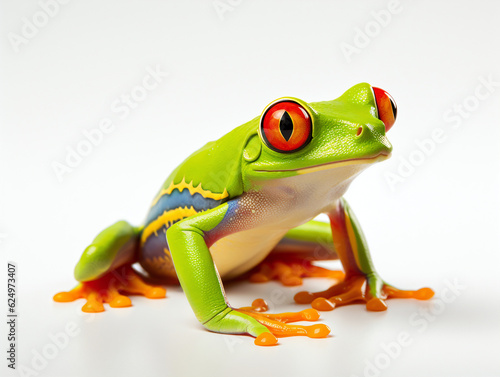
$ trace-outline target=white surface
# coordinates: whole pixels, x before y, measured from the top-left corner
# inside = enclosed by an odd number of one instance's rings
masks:
[[[310,371],[319,376],[500,376],[498,354],[500,329],[499,258],[500,87],[476,103],[470,99],[483,77],[500,81],[498,2],[403,2],[401,11],[348,63],[341,49],[341,43],[352,43],[357,28],[374,27],[372,12],[388,8],[385,1],[356,2],[296,1],[242,1],[220,19],[211,1],[110,1],[73,1],[62,7],[17,54],[9,42],[8,32],[21,33],[24,16],[30,19],[41,9],[37,2],[1,2],[0,117],[0,228],[1,240],[0,286],[6,287],[6,260],[18,263],[19,333],[18,364],[34,369],[38,376],[110,376],[277,375],[303,375]],[[447,298],[448,303],[392,300],[386,313],[367,313],[361,305],[342,308],[322,315],[322,321],[332,327],[332,337],[320,340],[297,338],[281,339],[278,348],[256,348],[251,338],[219,335],[204,331],[196,321],[179,287],[168,288],[168,299],[157,301],[134,297],[134,308],[107,311],[90,319],[79,311],[82,302],[64,305],[51,302],[53,293],[73,286],[72,270],[82,251],[96,233],[119,218],[139,224],[158,188],[172,169],[193,150],[259,114],[270,101],[287,94],[311,101],[332,99],[362,80],[390,91],[399,105],[398,120],[388,136],[395,148],[393,158],[369,169],[355,180],[347,196],[365,230],[378,271],[387,281],[402,287],[432,286],[440,296],[450,281],[465,287]],[[242,282],[226,287],[233,306],[248,305],[255,297],[265,297],[276,311],[296,310],[291,298],[298,289],[281,288],[278,284],[252,285]],[[108,116],[116,128],[60,183],[50,166],[55,161],[64,162],[68,150],[83,140],[82,131],[95,128]],[[110,109],[114,101],[140,84],[149,65],[170,73],[124,120]],[[416,141],[430,137],[440,127],[445,138],[404,181],[392,190],[384,177],[417,150]],[[467,101],[478,108],[457,120],[458,128],[443,118],[454,105]],[[383,345],[394,341],[407,332],[410,344],[389,360]],[[51,337],[68,327],[77,334],[55,351]],[[323,289],[329,282],[309,279],[304,288]],[[54,351],[54,358],[41,365],[35,354]],[[0,289],[0,313],[7,312],[5,288]],[[425,309],[440,313],[424,321],[419,317]],[[2,351],[8,345],[3,325],[0,340]],[[20,375],[7,370],[3,357],[0,375]],[[383,371],[365,369],[372,363],[383,363]]]

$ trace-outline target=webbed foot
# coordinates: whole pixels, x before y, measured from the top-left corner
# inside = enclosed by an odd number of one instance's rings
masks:
[[[81,283],[76,287],[70,291],[57,293],[53,298],[55,302],[71,302],[81,298],[85,298],[86,302],[81,311],[92,313],[100,312],[104,311],[103,303],[107,303],[112,307],[127,307],[132,305],[131,300],[126,294],[137,294],[153,299],[166,297],[166,291],[164,288],[150,285],[144,282],[138,273],[129,265],[125,265],[104,275],[96,280]]]
[[[247,334],[255,337],[254,344],[261,346],[269,346],[276,345],[278,341],[277,337],[298,336],[307,336],[311,338],[324,338],[330,333],[330,329],[325,324],[318,324],[310,326],[293,325],[289,325],[288,322],[305,321],[316,321],[319,317],[319,313],[314,309],[307,309],[300,312],[275,314],[268,314],[264,313],[268,308],[264,300],[258,299],[253,302],[251,307],[247,307],[235,309],[228,306],[204,324],[207,329],[218,333],[239,334]]]
[[[318,324],[309,326],[297,325],[287,325],[291,322],[304,321],[315,321],[319,319],[319,313],[314,309],[308,309],[298,312],[292,312],[276,314],[264,314],[268,309],[267,303],[262,299],[255,299],[251,307],[246,307],[235,310],[251,317],[264,326],[270,331],[262,333],[256,337],[255,344],[262,346],[273,345],[277,343],[277,337],[300,336],[306,336],[310,338],[325,338],[330,332],[330,328],[323,324]]]
[[[393,298],[414,298],[420,300],[427,300],[433,297],[434,291],[429,288],[422,288],[418,290],[404,290],[398,289],[385,283],[375,274],[368,275],[370,276],[356,275],[348,278],[344,281],[335,285],[324,291],[313,293],[304,291],[296,294],[294,298],[297,303],[302,304],[310,304],[314,308],[321,311],[326,311],[333,310],[336,306],[340,306],[358,302],[364,302],[368,311],[383,311],[387,309],[386,299]]]
[[[292,260],[270,259],[262,262],[251,274],[249,280],[254,283],[258,283],[267,282],[271,280],[277,280],[286,286],[295,286],[302,285],[302,279],[305,277],[325,277],[343,281],[344,275],[343,271],[335,271],[313,265],[310,261],[304,260]]]

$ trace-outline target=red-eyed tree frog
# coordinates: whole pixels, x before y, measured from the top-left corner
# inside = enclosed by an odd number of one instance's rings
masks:
[[[252,335],[257,345],[277,344],[277,335],[306,335],[310,337],[325,337],[330,331],[326,325],[294,326],[285,323],[300,320],[315,320],[320,316],[316,310],[330,310],[337,306],[362,301],[370,311],[386,310],[385,298],[405,298],[430,299],[434,292],[428,288],[412,291],[399,290],[383,281],[374,268],[363,233],[350,207],[343,197],[353,179],[367,167],[390,156],[392,147],[385,135],[396,121],[396,105],[391,96],[384,90],[362,83],[352,87],[336,100],[308,103],[293,97],[280,98],[269,104],[262,114],[195,152],[172,172],[152,202],[144,225],[135,227],[122,220],[101,232],[85,250],[75,269],[75,278],[79,283],[72,291],[55,294],[54,300],[64,302],[86,297],[82,311],[101,312],[106,301],[112,307],[131,306],[131,300],[125,294],[141,294],[151,298],[165,297],[165,289],[148,283],[131,266],[137,262],[152,277],[178,279],[198,320],[213,332]],[[311,303],[314,308],[295,313],[267,314],[264,302],[257,300],[252,307],[238,309],[229,306],[221,282],[250,272],[252,281],[265,281],[275,278],[287,285],[298,285],[305,276],[328,276],[340,280],[326,291],[314,293],[300,292],[294,298],[300,304]],[[336,259],[341,261],[345,274],[317,267],[310,261]],[[314,220],[320,214],[328,214],[330,224]]]

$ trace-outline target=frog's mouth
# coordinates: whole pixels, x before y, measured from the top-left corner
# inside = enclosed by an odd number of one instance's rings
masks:
[[[390,153],[386,153],[382,152],[372,157],[364,158],[357,158],[331,162],[316,165],[308,167],[294,169],[272,170],[260,170],[260,172],[295,172],[300,175],[329,169],[352,165],[370,164],[382,161],[388,159],[391,155]]]

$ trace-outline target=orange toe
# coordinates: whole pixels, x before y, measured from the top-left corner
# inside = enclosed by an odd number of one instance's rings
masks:
[[[79,298],[78,295],[77,295],[70,291],[71,292],[60,292],[56,294],[53,296],[53,300],[57,302],[71,302]]]
[[[330,331],[331,331],[329,327],[326,325],[322,324],[318,324],[316,325],[308,326],[307,331],[307,336],[311,338],[324,338],[329,335]]]
[[[260,346],[272,346],[277,344],[278,343],[278,339],[272,333],[268,332],[265,332],[261,334],[255,339],[254,344]]]
[[[315,321],[319,319],[320,315],[318,311],[314,309],[306,309],[301,312],[303,316],[304,320],[311,321]]]
[[[272,314],[264,313],[268,308],[267,304],[263,299],[258,299],[253,302],[251,307],[240,308],[236,310],[253,318],[263,325],[268,328],[269,332],[263,333],[256,339],[255,344],[260,345],[271,345],[276,343],[271,336],[275,338],[278,337],[301,336],[307,336],[311,338],[320,338],[325,337],[330,333],[330,329],[325,324],[318,324],[310,326],[296,325],[290,325],[289,322],[306,321],[315,321],[319,319],[319,312],[314,309],[308,309],[298,312],[293,312]]]
[[[132,304],[130,298],[126,296],[120,295],[119,295],[109,302],[110,307],[116,307],[114,308],[123,307],[127,307],[132,306]]]
[[[270,281],[269,277],[268,277],[264,274],[260,272],[259,272],[252,274],[249,279],[252,283],[262,283]]]
[[[340,271],[334,271],[313,265],[311,261],[307,260],[283,256],[279,257],[274,256],[267,259],[257,266],[251,274],[249,280],[255,283],[260,283],[267,282],[271,280],[275,280],[279,281],[286,286],[297,286],[303,283],[303,278],[310,277],[324,277],[339,280],[343,279],[344,273]]]
[[[95,313],[104,311],[103,303],[109,303],[110,306],[115,308],[132,306],[131,299],[124,294],[139,294],[151,299],[164,298],[166,295],[166,289],[150,285],[143,281],[142,277],[129,265],[125,265],[108,273],[97,279],[81,283],[71,291],[58,293],[52,298],[57,302],[68,302],[83,298],[87,300],[86,304],[82,307],[82,311],[91,313]]]
[[[322,311],[330,311],[334,309],[336,305],[336,304],[330,301],[325,298],[316,298],[311,304],[312,307],[317,310]]]
[[[294,275],[288,275],[281,277],[281,279],[280,279],[283,285],[288,286],[297,286],[302,285],[303,281],[301,277]]]
[[[152,299],[165,298],[166,296],[166,289],[165,289],[161,287],[155,287],[149,290],[145,293],[145,297]]]
[[[387,294],[389,298],[414,298],[420,300],[428,300],[434,296],[434,291],[429,288],[422,288],[416,291],[412,290],[404,290],[396,288],[392,286],[384,285],[383,289]]]
[[[367,310],[372,311],[383,311],[387,310],[387,305],[382,299],[375,297],[366,302],[366,306]]]
[[[311,303],[315,300],[316,296],[313,294],[309,292],[305,291],[300,291],[302,292],[298,292],[294,297],[294,301],[299,304],[307,304]]]
[[[388,309],[385,300],[389,298],[413,298],[421,300],[427,300],[433,297],[434,291],[429,288],[422,288],[418,290],[403,290],[384,284],[380,290],[376,293],[377,297],[373,297],[370,291],[368,280],[364,275],[356,275],[348,278],[324,291],[312,293],[308,292],[300,292],[295,295],[294,299],[297,303],[302,304],[311,303],[312,307],[320,311],[327,311],[332,310],[337,306],[346,305],[365,301],[367,310],[372,311],[384,311]]]
[[[87,303],[82,307],[82,311],[88,313],[95,313],[102,312],[104,311],[104,307],[102,303],[95,301],[91,302],[87,301]]]
[[[267,303],[264,299],[258,298],[259,299],[255,299],[252,303],[252,309],[258,312],[264,312],[268,310],[269,308]]]
[[[427,300],[431,299],[434,295],[435,294],[433,290],[429,288],[425,287],[418,290],[416,292],[415,298],[421,300]]]

